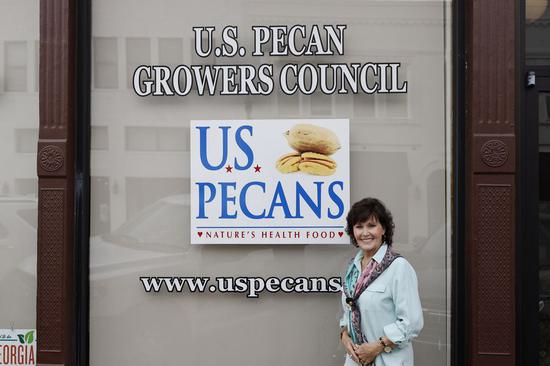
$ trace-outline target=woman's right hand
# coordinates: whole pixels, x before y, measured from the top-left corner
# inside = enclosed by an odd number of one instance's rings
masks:
[[[361,362],[355,351],[357,346],[353,342],[347,331],[348,330],[344,330],[341,337],[341,341],[346,351],[350,356],[357,364],[361,365]]]

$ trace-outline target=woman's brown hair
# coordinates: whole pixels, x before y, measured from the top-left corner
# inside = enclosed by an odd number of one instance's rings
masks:
[[[357,246],[353,233],[353,227],[358,223],[364,222],[372,217],[376,219],[381,225],[384,228],[385,232],[382,239],[388,246],[391,246],[393,242],[394,224],[393,218],[391,213],[381,201],[375,198],[369,198],[365,198],[353,204],[346,218],[347,224],[345,230],[350,237],[353,245]]]

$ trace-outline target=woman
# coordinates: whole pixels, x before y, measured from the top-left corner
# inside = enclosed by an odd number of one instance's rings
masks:
[[[341,340],[347,352],[345,366],[368,365],[384,366],[413,365],[414,360],[411,342],[419,333],[423,325],[423,316],[418,291],[417,278],[414,270],[407,260],[392,250],[394,226],[392,215],[382,202],[374,198],[365,198],[352,206],[348,214],[346,231],[351,238],[352,243],[360,249],[350,264],[345,275],[342,299],[344,313],[340,321],[341,331]]]

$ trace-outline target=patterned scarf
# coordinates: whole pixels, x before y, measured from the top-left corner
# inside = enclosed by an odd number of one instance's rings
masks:
[[[357,301],[363,291],[389,267],[392,262],[400,256],[388,247],[382,261],[379,263],[372,259],[362,273],[356,268],[353,258],[347,270],[343,288],[346,298],[346,302],[350,308],[349,323],[351,325],[348,330],[354,343],[359,344],[366,343],[367,339],[361,329],[361,316]]]

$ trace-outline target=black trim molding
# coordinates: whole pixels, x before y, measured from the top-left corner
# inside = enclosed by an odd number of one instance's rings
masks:
[[[454,0],[453,5],[453,42],[452,46],[453,52],[453,150],[453,176],[452,186],[453,196],[452,200],[453,214],[452,253],[451,252],[452,264],[451,314],[451,365],[456,366],[466,365],[467,336],[466,307],[467,302],[465,256],[465,202],[464,198],[466,194],[465,147],[465,130],[466,122],[465,99],[466,94],[465,83],[466,72],[465,65],[466,61],[465,52],[465,2]]]
[[[76,60],[76,117],[75,172],[75,218],[74,222],[75,244],[76,305],[75,334],[76,343],[75,348],[75,365],[82,366],[89,366],[89,253],[90,231],[90,140],[91,136],[90,117],[91,91],[91,0],[81,0],[76,2],[77,43]]]

